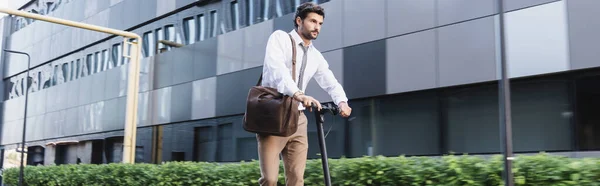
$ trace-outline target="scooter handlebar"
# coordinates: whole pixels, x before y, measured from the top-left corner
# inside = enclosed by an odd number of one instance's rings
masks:
[[[321,113],[329,112],[334,115],[337,115],[339,112],[339,108],[335,105],[331,103],[324,103],[326,104],[321,104]],[[316,105],[313,103],[311,103],[311,106],[314,110],[318,109]]]

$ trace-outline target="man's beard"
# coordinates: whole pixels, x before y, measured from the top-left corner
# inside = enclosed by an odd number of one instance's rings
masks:
[[[308,32],[304,32],[302,33],[305,38],[311,40],[316,40],[318,36],[318,34],[318,32],[316,37],[314,37],[312,36],[312,32],[310,31]]]

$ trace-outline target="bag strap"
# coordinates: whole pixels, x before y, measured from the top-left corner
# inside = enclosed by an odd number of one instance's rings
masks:
[[[292,45],[292,77],[294,81],[295,83],[296,81],[296,62],[296,45],[294,40],[291,34],[288,34],[290,38]],[[263,74],[261,72],[261,76],[260,76],[258,81],[256,85],[256,86],[260,86],[261,82],[262,82],[262,78]]]

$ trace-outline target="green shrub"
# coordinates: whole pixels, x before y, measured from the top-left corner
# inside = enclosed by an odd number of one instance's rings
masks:
[[[234,186],[258,185],[257,180],[260,176],[259,165],[257,161],[224,164],[199,162],[170,162],[159,165],[149,164],[115,164],[93,165],[29,166],[25,170],[25,184],[30,185],[137,185],[164,185],[168,186],[189,185]],[[494,186],[503,185],[502,173],[503,163],[501,155],[487,158],[466,155],[460,156],[449,155],[441,157],[385,157],[379,156],[373,157],[329,159],[333,185],[354,185],[358,186],[387,185],[449,185],[472,186]],[[576,159],[550,155],[542,153],[534,156],[518,156],[513,165],[513,171],[516,185],[555,185],[600,186],[600,158],[588,158]],[[323,185],[323,173],[320,159],[308,160],[305,175],[305,185]],[[5,183],[12,185],[18,185],[19,168],[9,168],[3,174]],[[284,185],[283,165],[280,165],[279,185]]]

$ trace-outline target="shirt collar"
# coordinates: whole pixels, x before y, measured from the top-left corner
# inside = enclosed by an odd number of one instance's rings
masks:
[[[305,46],[303,45],[304,43],[304,42],[295,29],[294,29],[290,32],[289,32],[292,36],[292,37],[296,43],[297,45],[301,44],[303,44],[299,46]],[[308,48],[311,48],[312,47],[312,43],[311,41],[311,46],[310,44]]]

